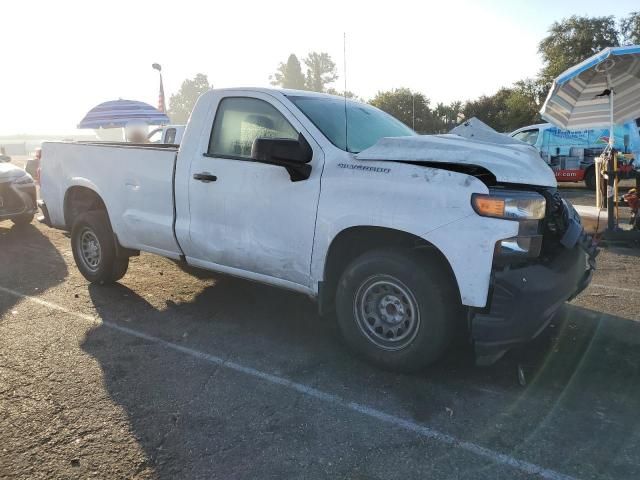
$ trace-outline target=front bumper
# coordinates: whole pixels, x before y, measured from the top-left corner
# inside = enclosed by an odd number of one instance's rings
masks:
[[[36,192],[36,188],[34,184],[21,185],[17,185],[10,182],[0,182],[0,220],[10,219],[22,215],[37,213]]]
[[[42,200],[38,200],[37,204],[39,209],[42,213],[42,215],[37,218],[38,221],[48,226],[48,227],[52,227],[52,223],[51,222],[50,217],[46,203]]]
[[[585,233],[579,222],[579,218],[571,206],[567,206],[568,216],[572,219],[560,241],[561,247],[554,257],[543,262],[516,267],[495,268],[492,274],[492,287],[486,309],[472,311],[470,325],[472,339],[474,343],[477,363],[481,365],[487,365],[496,361],[510,348],[533,339],[544,330],[560,307],[567,301],[572,299],[589,285],[595,269],[595,259],[597,251],[590,236]]]

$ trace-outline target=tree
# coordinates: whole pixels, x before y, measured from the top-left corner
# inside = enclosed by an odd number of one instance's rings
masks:
[[[302,71],[301,65],[295,54],[290,54],[290,55],[286,63],[281,63],[274,75],[270,76],[270,83],[275,86],[279,86],[283,88],[298,89],[302,90],[306,88],[305,83],[305,76]]]
[[[434,125],[434,120],[433,115],[429,107],[429,101],[422,93],[414,92],[407,88],[400,88],[387,91],[379,91],[376,95],[369,103],[374,106],[388,113],[407,125],[414,128],[419,133],[425,133],[433,131]]]
[[[631,13],[625,18],[621,19],[620,24],[620,33],[622,37],[622,42],[627,45],[634,45],[640,44],[640,11],[636,11]]]
[[[507,114],[504,120],[504,126],[507,131],[511,131],[524,126],[540,122],[539,112],[542,100],[543,86],[539,81],[531,79],[525,79],[515,83],[511,89],[511,93],[506,99],[506,110]]]
[[[559,22],[554,22],[549,30],[549,35],[539,43],[538,50],[542,56],[544,64],[541,74],[541,78],[546,84],[550,84],[560,73],[590,56],[607,47],[619,45],[618,34],[614,16],[594,17],[586,17],[574,15]]]
[[[209,83],[207,75],[199,73],[192,79],[185,79],[182,84],[178,92],[172,95],[169,100],[169,105],[168,114],[171,119],[172,123],[183,124],[187,122],[196,101],[201,94],[213,88]]]
[[[507,115],[507,99],[512,95],[512,90],[504,87],[493,95],[489,96],[484,95],[475,100],[467,101],[463,108],[464,118],[468,119],[476,117],[496,130],[500,132],[505,132],[509,130],[506,119]]]
[[[347,90],[346,92],[344,91],[340,91],[332,87],[330,87],[325,90],[325,93],[332,95],[341,96],[341,97],[346,96],[346,98],[355,100],[360,101],[362,101],[362,99],[352,92]]]
[[[487,96],[482,96],[477,99],[466,102],[462,110],[465,119],[474,117],[478,118],[499,132],[509,132],[526,125],[539,122],[539,112],[542,87],[539,81],[531,79],[526,79],[517,82],[510,88],[503,87],[493,95]]]
[[[456,126],[461,121],[463,116],[462,111],[462,102],[458,101],[455,101],[448,105],[439,102],[433,112],[435,124],[431,132],[436,133],[446,133]]]
[[[338,77],[335,64],[329,55],[324,52],[310,52],[304,60],[307,69],[306,76],[306,89],[318,92],[324,92],[327,84],[333,83]]]

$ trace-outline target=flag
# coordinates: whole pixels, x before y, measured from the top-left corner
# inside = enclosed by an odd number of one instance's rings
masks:
[[[162,76],[160,73],[160,84],[159,89],[158,106],[158,110],[163,113],[166,113],[165,97],[164,92]]]

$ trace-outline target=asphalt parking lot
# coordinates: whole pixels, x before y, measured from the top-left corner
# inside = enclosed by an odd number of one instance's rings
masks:
[[[640,249],[608,248],[601,253],[594,283],[562,311],[540,338],[489,367],[475,367],[467,345],[455,345],[442,361],[417,376],[383,372],[353,357],[341,343],[333,318],[318,318],[314,304],[303,296],[231,278],[185,272],[170,261],[146,254],[132,260],[128,274],[115,286],[90,286],[75,268],[67,234],[34,224],[21,229],[0,221],[0,478],[219,478],[223,479],[276,478],[389,479],[393,478],[490,479],[548,478],[553,479],[640,479]],[[574,202],[589,201],[590,192],[575,188],[563,190]],[[526,385],[518,383],[518,365],[524,369]]]

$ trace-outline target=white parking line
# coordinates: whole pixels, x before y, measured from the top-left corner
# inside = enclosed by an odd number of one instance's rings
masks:
[[[612,286],[600,284],[593,284],[593,283],[588,286],[597,288],[608,289],[616,291],[620,291],[630,293],[640,294],[640,290],[638,289],[633,289],[629,288]]]
[[[100,324],[111,329],[161,346],[230,370],[243,373],[266,382],[296,391],[302,394],[375,419],[395,427],[405,429],[421,436],[485,458],[499,464],[511,467],[530,475],[535,475],[545,479],[554,480],[576,480],[575,478],[538,465],[515,458],[509,455],[486,448],[472,442],[464,441],[453,436],[414,422],[356,402],[351,402],[331,393],[327,393],[307,385],[295,382],[284,377],[272,374],[209,354],[167,341],[160,338],[89,315],[76,312],[56,304],[0,286],[0,292],[24,299],[48,308],[59,311],[91,323]]]

